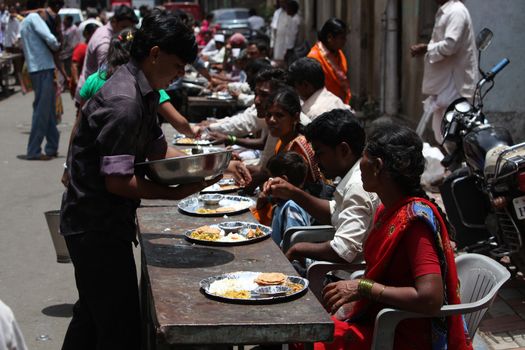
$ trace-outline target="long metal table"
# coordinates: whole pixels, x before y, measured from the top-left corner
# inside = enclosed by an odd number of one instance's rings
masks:
[[[176,349],[189,345],[207,345],[212,348],[218,345],[268,344],[300,342],[308,343],[330,340],[333,333],[333,324],[329,316],[310,291],[300,298],[282,303],[263,305],[244,305],[220,302],[209,299],[199,290],[199,281],[204,278],[228,272],[243,271],[281,272],[291,275],[298,275],[277,245],[270,239],[244,246],[222,247],[194,245],[184,239],[183,234],[186,230],[209,224],[230,220],[254,221],[250,212],[227,219],[219,218],[189,217],[179,212],[176,206],[160,206],[169,202],[149,202],[149,206],[140,208],[137,213],[139,237],[142,248],[142,267],[141,292],[144,316],[147,321],[148,349]]]

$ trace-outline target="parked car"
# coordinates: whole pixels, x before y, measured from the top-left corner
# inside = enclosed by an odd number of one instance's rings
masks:
[[[249,16],[249,10],[246,8],[228,8],[226,9],[220,9],[212,11],[213,16],[214,16],[212,25],[219,25],[219,31],[226,35],[230,35],[236,32],[239,32],[248,38],[250,34],[250,28],[248,20]]]
[[[76,8],[61,8],[58,13],[60,16],[62,21],[63,21],[65,16],[70,15],[73,17],[73,22],[75,25],[85,20],[81,10]]]

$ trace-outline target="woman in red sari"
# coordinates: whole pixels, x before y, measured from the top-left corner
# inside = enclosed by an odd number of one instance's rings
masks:
[[[328,90],[340,98],[344,103],[349,104],[351,99],[351,94],[349,80],[347,75],[348,71],[348,67],[346,58],[342,50],[345,45],[348,31],[347,26],[344,22],[336,18],[331,18],[326,21],[318,35],[319,40],[311,49],[307,56],[320,62],[325,76],[325,85]]]
[[[373,227],[364,246],[364,254],[367,268],[363,279],[346,280],[328,284],[323,291],[325,306],[333,314],[342,315],[343,322],[334,318],[336,325],[334,342],[316,344],[316,349],[370,349],[376,314],[386,306],[430,315],[439,311],[442,305],[460,303],[458,282],[453,252],[450,243],[445,219],[438,207],[430,201],[420,186],[420,177],[424,169],[425,161],[422,154],[422,143],[416,133],[405,127],[390,124],[378,127],[369,138],[360,164],[364,189],[378,194],[382,202],[375,216]],[[472,349],[461,315],[445,318],[421,318],[402,321],[396,329],[394,349]]]

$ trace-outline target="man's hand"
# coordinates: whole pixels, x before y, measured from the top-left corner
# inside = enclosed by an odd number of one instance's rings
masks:
[[[411,56],[414,57],[424,55],[427,51],[427,44],[421,43],[420,44],[416,44],[411,46],[410,49]]]
[[[243,162],[235,160],[231,160],[229,164],[227,170],[227,172],[233,175],[237,183],[242,187],[243,187],[251,183],[252,179],[251,175],[249,171]]]
[[[228,138],[228,135],[218,132],[209,132],[208,135],[209,138],[217,142],[217,143],[225,144]]]
[[[360,299],[358,291],[359,278],[354,280],[344,280],[328,284],[323,290],[323,299],[326,310],[332,314],[333,314],[343,305]]]
[[[271,195],[272,197],[287,200],[292,199],[293,193],[298,188],[291,184],[282,178],[277,177],[275,178],[270,178],[263,186],[263,190],[267,195]]]

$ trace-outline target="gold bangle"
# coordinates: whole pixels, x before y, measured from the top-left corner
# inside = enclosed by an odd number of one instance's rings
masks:
[[[383,285],[383,287],[381,291],[379,293],[376,299],[377,302],[379,302],[382,297],[383,293],[385,290],[387,286],[385,285]]]
[[[364,297],[371,298],[372,290],[373,285],[375,282],[369,279],[360,279],[359,283],[358,284],[358,294]]]

